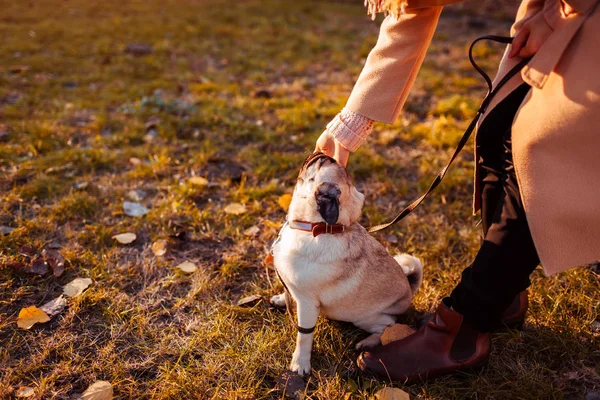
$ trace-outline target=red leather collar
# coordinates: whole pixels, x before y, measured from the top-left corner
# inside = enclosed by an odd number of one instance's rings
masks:
[[[345,226],[341,224],[330,224],[323,222],[314,223],[296,220],[291,220],[288,226],[292,229],[300,230],[308,232],[312,232],[313,236],[316,237],[321,234],[336,234],[343,233],[345,229]]]

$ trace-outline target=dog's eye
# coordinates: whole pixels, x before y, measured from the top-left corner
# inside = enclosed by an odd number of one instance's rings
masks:
[[[309,181],[310,182],[314,182],[314,178],[310,178]]]
[[[298,178],[298,183],[303,184],[304,182],[305,181],[301,178]]]

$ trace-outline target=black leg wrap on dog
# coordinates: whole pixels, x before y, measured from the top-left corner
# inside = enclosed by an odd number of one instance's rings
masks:
[[[311,327],[313,328],[304,328],[297,325],[297,329],[299,333],[305,334],[309,334],[313,333],[316,327],[316,326]]]

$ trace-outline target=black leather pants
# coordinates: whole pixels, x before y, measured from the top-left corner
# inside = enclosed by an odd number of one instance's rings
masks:
[[[540,262],[530,233],[524,210],[512,161],[511,126],[515,115],[522,101],[531,87],[524,84],[507,96],[490,114],[479,129],[477,143],[480,156],[478,162],[482,170],[482,220],[484,240],[472,264],[463,271],[461,280],[451,294],[452,307],[473,324],[475,328],[483,332],[492,331],[500,325],[502,312],[509,306],[516,295],[527,288],[530,284],[529,276]]]

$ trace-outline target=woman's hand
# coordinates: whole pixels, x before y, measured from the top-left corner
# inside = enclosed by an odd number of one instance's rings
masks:
[[[315,152],[320,151],[333,158],[337,161],[343,166],[346,167],[350,153],[347,149],[342,146],[333,136],[333,135],[326,130],[320,135],[316,143]]]
[[[531,57],[539,50],[553,31],[552,29],[545,19],[543,13],[539,11],[539,13],[523,24],[523,25],[516,34],[513,40],[512,46],[509,54],[509,58],[512,58],[518,55],[523,58]]]

